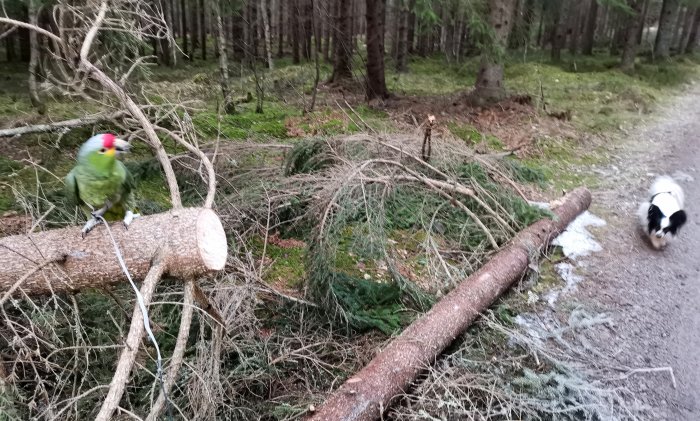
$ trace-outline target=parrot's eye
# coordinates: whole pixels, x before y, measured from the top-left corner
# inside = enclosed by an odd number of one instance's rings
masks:
[[[105,150],[107,149],[104,148],[100,149],[99,153],[102,154],[103,154],[107,151]]]

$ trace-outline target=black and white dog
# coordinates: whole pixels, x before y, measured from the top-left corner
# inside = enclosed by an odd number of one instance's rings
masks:
[[[684,209],[684,194],[682,188],[671,178],[667,176],[660,176],[654,182],[649,191],[650,197],[649,201],[643,202],[640,206],[638,212],[640,222],[652,245],[656,249],[660,249],[666,246],[669,239],[677,234],[679,230],[685,223],[687,218]]]

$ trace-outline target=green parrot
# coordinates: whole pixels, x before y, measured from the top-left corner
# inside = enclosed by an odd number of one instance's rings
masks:
[[[135,203],[133,194],[134,184],[134,178],[128,171],[123,163],[117,159],[118,155],[129,151],[130,144],[112,134],[96,134],[83,144],[78,153],[77,164],[68,174],[65,179],[66,197],[73,203],[80,206],[89,218],[81,232],[83,238],[99,223],[100,216],[110,220],[123,219],[124,224],[127,228],[138,214],[133,213]]]

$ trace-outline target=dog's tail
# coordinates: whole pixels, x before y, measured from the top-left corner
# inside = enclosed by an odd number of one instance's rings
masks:
[[[644,201],[646,202],[641,203],[638,209],[637,213],[639,220],[640,224],[645,231],[647,230],[649,209],[652,203]]]

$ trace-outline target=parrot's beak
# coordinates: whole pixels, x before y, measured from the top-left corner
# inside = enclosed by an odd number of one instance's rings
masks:
[[[120,153],[124,153],[129,152],[130,148],[130,144],[127,141],[117,138],[114,141],[114,146],[117,152]]]

